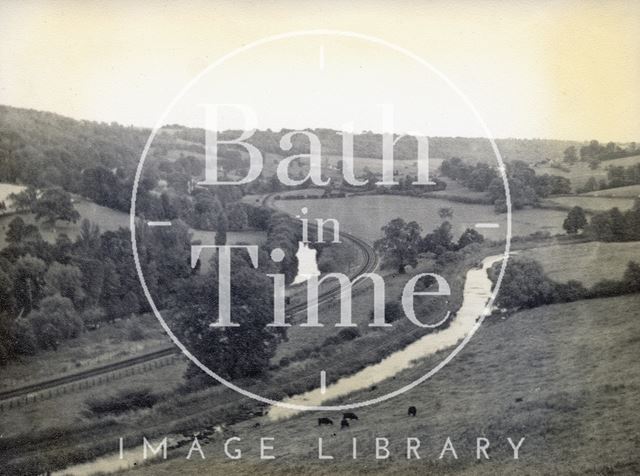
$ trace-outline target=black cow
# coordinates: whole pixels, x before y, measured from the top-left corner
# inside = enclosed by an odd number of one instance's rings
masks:
[[[355,413],[351,412],[345,412],[347,413],[343,413],[343,419],[346,420],[358,420],[358,416]]]
[[[345,418],[344,417],[341,421],[341,429],[344,429],[349,427],[349,421]]]
[[[417,414],[417,410],[415,406],[410,406],[408,409],[408,415],[411,416],[415,417]]]
[[[333,425],[333,421],[329,418],[323,417],[322,418],[318,418],[318,426],[325,425]]]

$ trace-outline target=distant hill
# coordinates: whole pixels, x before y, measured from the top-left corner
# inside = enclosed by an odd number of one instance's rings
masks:
[[[114,170],[123,178],[132,176],[150,130],[117,124],[73,119],[48,112],[0,106],[0,182],[31,184],[36,186],[55,185],[74,191],[81,179],[82,169],[99,166]],[[169,160],[191,155],[201,161],[204,150],[204,130],[172,125],[165,128],[156,138],[151,155]],[[569,145],[581,146],[579,142],[538,139],[497,139],[497,144],[505,160],[523,160],[529,162],[560,158]],[[472,160],[493,161],[494,155],[488,140],[479,138],[447,137],[430,138],[430,157],[438,158],[459,157]],[[250,141],[264,152],[286,155],[308,151],[307,138],[300,136],[294,138],[292,150],[284,153],[279,149],[279,140],[288,130],[276,131],[257,131]],[[355,136],[355,156],[381,158],[381,135],[373,133],[366,133]],[[323,146],[323,155],[342,155],[341,136],[329,129],[314,129]],[[396,158],[413,160],[416,152],[416,140],[403,139],[396,145]],[[220,155],[229,162],[241,161],[242,154],[236,150],[221,148]],[[236,134],[231,130],[227,135]]]

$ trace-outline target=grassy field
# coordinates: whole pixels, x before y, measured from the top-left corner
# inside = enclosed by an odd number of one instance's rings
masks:
[[[571,166],[563,163],[562,166],[569,168],[569,173],[549,165],[537,166],[535,168],[536,174],[539,175],[546,173],[553,175],[559,175],[570,179],[573,190],[577,190],[585,184],[589,178],[593,177],[598,181],[602,179],[607,179],[607,167],[614,166],[627,166],[636,164],[640,162],[640,155],[621,158],[601,162],[599,168],[594,170],[590,168],[588,162],[578,162]]]
[[[456,238],[468,227],[473,228],[477,222],[497,223],[501,227],[494,229],[484,229],[480,230],[485,237],[493,239],[505,239],[507,214],[496,214],[491,206],[459,203],[435,198],[424,199],[412,197],[376,195],[377,196],[356,196],[352,197],[309,201],[305,200],[287,200],[274,202],[278,208],[295,215],[305,205],[309,210],[309,216],[313,218],[337,218],[343,228],[371,242],[382,236],[381,228],[394,218],[402,217],[407,221],[416,220],[422,227],[424,232],[433,230],[442,222],[437,213],[440,208],[447,207],[454,211],[452,222]],[[512,236],[523,236],[539,231],[546,231],[552,234],[563,233],[562,223],[566,217],[566,212],[546,209],[528,209],[515,211],[512,216]]]
[[[377,174],[382,174],[382,159],[362,157],[354,157],[354,167],[356,176],[361,175],[365,172],[365,169]],[[401,177],[408,175],[416,176],[417,170],[417,165],[416,160],[400,160],[396,159],[394,162],[394,169],[398,171],[398,175]],[[331,167],[335,167],[338,162],[343,160],[343,156],[323,155],[323,165],[326,164]],[[440,166],[443,160],[442,158],[435,158],[429,157],[429,169],[431,173],[435,173]]]
[[[10,205],[8,198],[10,194],[14,193],[18,193],[24,190],[24,186],[7,183],[0,183],[0,202],[4,202],[7,207]]]
[[[264,421],[257,430],[250,421],[231,427],[229,435],[241,437],[242,461],[229,461],[222,456],[222,436],[202,448],[207,460],[185,458],[188,447],[168,462],[143,467],[126,474],[145,475],[250,474],[256,472],[274,474],[520,474],[637,474],[640,468],[637,446],[640,439],[640,367],[636,366],[640,327],[635,311],[640,305],[640,296],[634,295],[542,307],[517,313],[507,318],[494,318],[484,324],[459,356],[430,380],[394,399],[355,411],[360,418],[346,431],[316,426],[315,419],[321,416],[339,417],[334,413],[308,413],[283,422],[271,423]],[[383,391],[390,391],[416,378],[443,356],[437,355],[378,386]],[[373,450],[375,437],[388,437],[391,460],[376,461]],[[273,438],[275,461],[258,461],[260,436]],[[421,440],[420,461],[406,461],[406,437],[416,437]],[[490,461],[476,461],[476,437],[487,437],[490,441]],[[449,456],[437,459],[448,436],[458,454],[458,461]],[[506,441],[507,436],[516,441],[525,438],[516,462]],[[334,456],[334,461],[318,461],[317,437],[324,437],[324,453]],[[358,439],[359,460],[351,460],[352,437]],[[418,417],[408,418],[405,410],[411,405],[418,406]],[[368,397],[365,390],[352,397],[362,399]]]
[[[622,197],[613,198],[581,195],[577,195],[573,196],[559,196],[546,199],[545,202],[549,204],[569,208],[579,206],[586,210],[595,211],[603,211],[608,210],[614,207],[618,207],[621,210],[629,210],[633,205],[635,199]]]
[[[0,382],[0,388],[13,388],[31,382],[47,379],[54,375],[59,376],[84,370],[111,362],[154,350],[167,345],[170,341],[153,315],[147,314],[130,319],[117,321],[113,323],[103,324],[98,330],[84,332],[80,337],[66,341],[57,351],[43,351],[34,356],[22,356],[19,360],[11,361],[2,368],[2,378]],[[131,329],[135,324],[142,334],[134,340],[130,339]]]
[[[616,198],[635,198],[640,197],[640,184],[636,185],[633,185],[590,192],[581,195],[585,196],[601,197]]]
[[[587,287],[602,279],[620,279],[630,260],[640,261],[640,242],[617,243],[589,242],[577,244],[534,248],[518,252],[520,256],[532,258],[540,262],[549,277],[559,282],[565,282],[569,280],[579,280]]]
[[[114,231],[120,228],[129,228],[129,214],[98,205],[92,202],[79,198],[73,205],[82,217],[76,224],[58,221],[54,227],[39,226],[41,234],[45,240],[54,243],[58,234],[66,233],[73,241],[79,234],[81,220],[85,218],[99,225],[102,231]],[[227,236],[229,244],[234,244],[243,242],[250,243],[262,242],[266,235],[262,232],[249,231],[245,232],[228,232]],[[0,249],[6,246],[5,235],[8,229],[8,225],[17,215],[0,216]],[[200,240],[204,243],[212,244],[215,240],[215,231],[193,230],[193,240]],[[34,214],[20,214],[19,216],[27,223],[36,223]]]
[[[152,392],[160,394],[170,392],[182,383],[182,379],[186,365],[185,361],[180,361],[175,364],[148,370],[119,378],[106,384],[102,384],[32,403],[22,407],[15,411],[6,411],[0,414],[0,423],[5,437],[10,437],[45,428],[67,427],[71,428],[92,422],[99,421],[99,417],[94,417],[87,414],[86,400],[98,397],[102,398],[114,395],[123,390],[149,388]]]

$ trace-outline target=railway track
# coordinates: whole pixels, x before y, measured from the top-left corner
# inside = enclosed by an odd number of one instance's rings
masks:
[[[0,402],[5,402],[23,398],[23,404],[29,403],[29,398],[44,392],[48,392],[59,387],[67,386],[90,379],[94,379],[127,369],[168,357],[180,352],[173,344],[161,349],[90,369],[37,382],[11,389],[0,391]],[[352,280],[361,275],[375,270],[378,264],[378,258],[372,247],[364,241],[346,232],[340,232],[341,238],[351,242],[362,252],[364,258],[359,266],[350,276]],[[337,285],[329,288],[319,296],[318,304],[329,301],[340,294],[341,287]],[[293,316],[307,309],[307,302],[287,307],[288,316]],[[262,204],[269,207],[274,208],[270,203],[271,194],[263,199]],[[4,409],[6,405],[0,405],[0,410]],[[359,285],[363,282],[358,282],[355,286]]]

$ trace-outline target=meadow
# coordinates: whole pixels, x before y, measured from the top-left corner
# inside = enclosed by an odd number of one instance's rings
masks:
[[[628,198],[635,198],[640,197],[640,184],[635,185],[631,185],[623,187],[620,187],[589,192],[582,194],[584,196],[615,198],[625,197]]]
[[[45,350],[33,356],[21,356],[20,359],[11,361],[2,368],[2,380],[0,380],[0,389],[14,388],[25,384],[71,373],[77,372],[165,347],[170,342],[153,314],[145,314],[128,319],[106,324],[95,330],[87,331],[77,338],[69,340],[57,350]]]
[[[586,286],[590,286],[603,279],[612,279],[617,280],[621,278],[629,261],[634,260],[640,263],[640,243],[636,242],[612,243],[594,242],[568,244],[533,248],[519,251],[517,255],[534,259],[542,265],[546,274],[551,278],[559,282],[566,282],[570,280],[580,281]]]
[[[354,167],[356,176],[364,174],[367,170],[378,175],[382,173],[382,159],[363,157],[354,157]],[[394,170],[397,170],[399,176],[403,177],[407,175],[416,175],[417,171],[417,165],[416,160],[401,160],[396,158],[394,161]],[[333,168],[337,167],[337,163],[344,159],[341,155],[323,155],[323,163]],[[442,158],[435,158],[429,157],[429,169],[431,173],[435,173],[439,168],[443,160]]]
[[[76,224],[58,221],[54,227],[49,227],[39,224],[39,230],[44,240],[53,243],[59,234],[65,234],[72,240],[78,236],[82,219],[86,219],[99,225],[101,231],[115,231],[119,228],[129,229],[129,214],[99,205],[90,201],[75,197],[74,206],[81,216],[80,220]],[[265,233],[256,231],[246,231],[241,232],[227,232],[227,239],[230,244],[262,242],[266,237]],[[0,250],[6,246],[5,236],[10,222],[18,215],[14,214],[0,216]],[[215,231],[193,230],[193,240],[200,240],[204,243],[213,244],[215,240]],[[19,215],[27,224],[38,224],[35,219],[35,215],[28,213]]]
[[[4,201],[7,208],[10,204],[9,195],[13,193],[18,193],[22,191],[25,187],[24,186],[7,183],[0,183],[0,203]]]
[[[394,218],[401,217],[406,221],[414,220],[422,226],[423,232],[431,231],[440,225],[442,221],[438,215],[439,208],[451,208],[454,213],[452,221],[454,235],[456,239],[467,228],[473,228],[476,223],[497,223],[500,228],[487,228],[479,230],[486,238],[500,240],[506,236],[507,214],[496,214],[491,206],[475,204],[465,204],[434,198],[421,198],[385,195],[367,195],[309,201],[305,200],[286,200],[274,201],[277,207],[292,215],[299,214],[302,207],[308,207],[308,216],[312,218],[337,218],[342,228],[372,243],[382,236],[381,228]],[[562,225],[567,212],[548,209],[525,209],[512,212],[512,236],[525,236],[542,230],[552,234],[563,233]]]
[[[592,177],[598,181],[602,179],[607,179],[607,168],[611,166],[627,166],[636,164],[640,162],[640,155],[621,158],[600,162],[600,167],[594,170],[590,168],[588,162],[580,161],[570,166],[563,162],[562,167],[566,167],[570,170],[567,172],[549,165],[540,165],[534,166],[537,176],[546,173],[552,175],[557,175],[565,177],[571,181],[572,189],[575,191],[582,187]]]
[[[221,448],[223,436],[215,438],[212,445],[202,446],[207,459],[203,461],[198,457],[186,461],[184,451],[165,463],[143,467],[126,474],[145,475],[249,474],[262,471],[267,463],[271,474],[452,474],[587,474],[638,473],[640,466],[637,451],[640,423],[640,368],[636,365],[640,326],[634,312],[640,305],[640,295],[627,296],[547,306],[489,319],[459,355],[428,381],[393,399],[355,410],[359,418],[347,431],[317,426],[316,419],[323,415],[339,420],[338,412],[313,412],[275,423],[262,419],[260,428],[253,428],[255,419],[232,426],[227,434],[242,438],[243,460],[232,461],[224,458]],[[416,379],[443,357],[437,354],[378,386],[378,391],[389,392]],[[258,461],[259,437],[272,437],[276,461]],[[373,447],[375,437],[387,437],[392,458],[376,462]],[[417,437],[421,439],[420,460],[406,461],[406,437]],[[475,447],[478,436],[490,439],[490,460],[477,461]],[[438,456],[449,436],[458,454],[457,461],[449,455],[438,461]],[[333,461],[318,461],[317,437],[323,437],[325,454],[335,456]],[[507,436],[516,441],[524,437],[518,460],[514,460]],[[352,438],[358,438],[360,458],[355,461],[351,459]],[[365,390],[349,396],[349,400],[364,400],[370,393]],[[412,419],[405,414],[409,405],[417,406],[418,416]]]
[[[550,198],[544,200],[544,203],[569,209],[575,206],[579,206],[588,211],[596,212],[608,210],[614,207],[618,207],[622,211],[630,209],[633,206],[634,198],[618,197],[589,196],[585,195],[574,195],[572,196],[558,196]]]

